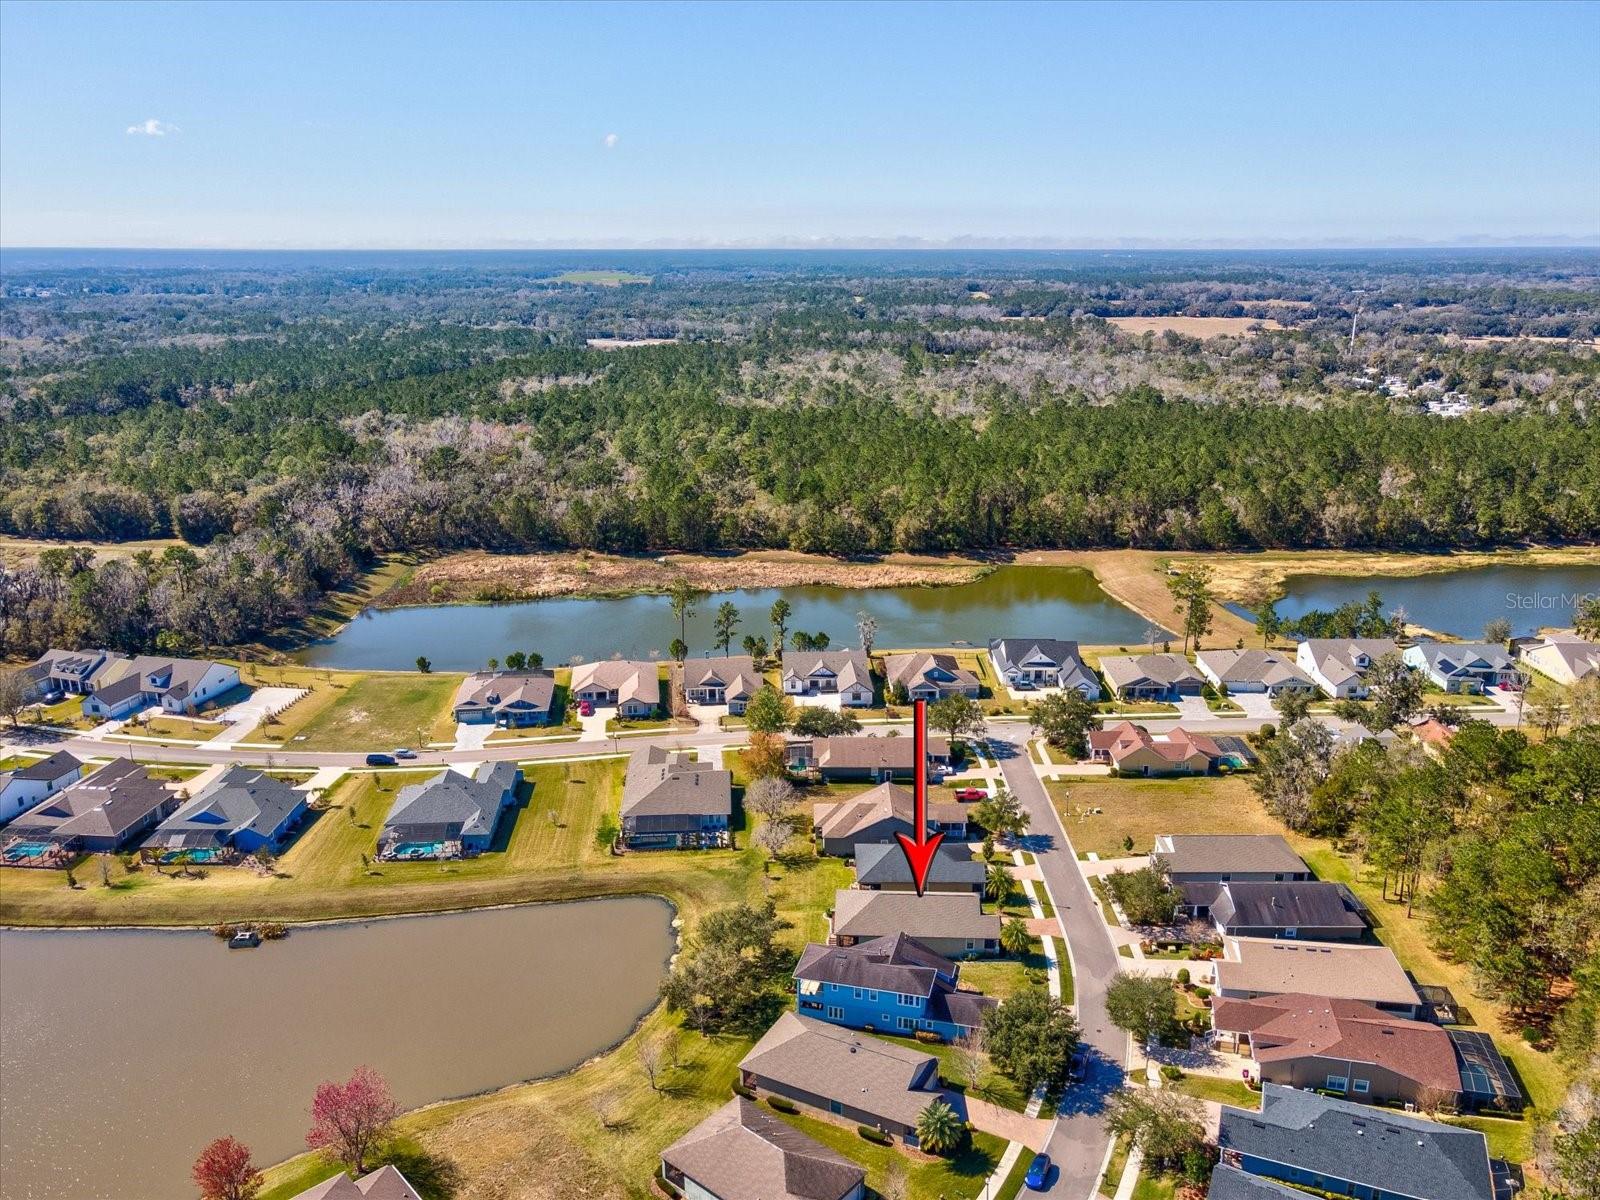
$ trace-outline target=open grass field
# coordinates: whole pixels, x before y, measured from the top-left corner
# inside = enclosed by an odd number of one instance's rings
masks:
[[[1141,316],[1107,317],[1108,322],[1124,332],[1135,335],[1150,333],[1160,334],[1171,331],[1188,336],[1206,339],[1219,336],[1250,336],[1260,328],[1279,331],[1284,328],[1277,320],[1247,317]]]
[[[280,724],[262,728],[251,740],[273,740],[303,750],[385,749],[402,746],[415,747],[432,739],[441,716],[448,717],[451,700],[463,677],[455,674],[385,673],[342,678],[329,690],[337,695],[314,694],[287,710]]]
[[[1105,777],[1080,777],[1046,783],[1068,837],[1080,856],[1094,851],[1104,858],[1125,856],[1124,838],[1133,838],[1133,853],[1148,853],[1158,833],[1277,833],[1283,828],[1264,808],[1247,781],[1239,777],[1217,778],[1125,779]],[[1098,815],[1089,812],[1096,808],[1104,810]]]
[[[652,282],[652,277],[621,270],[580,270],[565,272],[554,277],[555,283],[588,284],[604,286],[620,286],[626,284],[648,284]]]

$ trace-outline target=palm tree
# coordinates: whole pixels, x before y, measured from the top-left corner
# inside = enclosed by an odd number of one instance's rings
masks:
[[[1002,902],[1010,896],[1013,885],[1013,879],[1008,865],[1002,859],[988,863],[985,876],[984,893],[989,899],[998,903]]]
[[[999,939],[1002,948],[1006,953],[1020,957],[1030,949],[1031,937],[1024,922],[1019,918],[1011,918],[1002,925]]]
[[[954,1151],[964,1142],[966,1132],[962,1122],[952,1107],[941,1099],[935,1099],[920,1113],[917,1122],[917,1131],[920,1148],[932,1154],[946,1154]]]

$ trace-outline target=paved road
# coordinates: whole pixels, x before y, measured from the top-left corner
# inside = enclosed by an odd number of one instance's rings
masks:
[[[1007,783],[1031,818],[1027,847],[1035,853],[1039,868],[1069,945],[1077,1008],[1084,1039],[1091,1049],[1091,1069],[1085,1083],[1069,1090],[1047,1148],[1056,1168],[1047,1195],[1076,1200],[1092,1198],[1111,1138],[1102,1119],[1106,1097],[1121,1086],[1127,1038],[1106,1019],[1104,1001],[1106,986],[1120,963],[1107,927],[1078,868],[1075,853],[1027,752],[1028,726],[991,724],[989,737]]]

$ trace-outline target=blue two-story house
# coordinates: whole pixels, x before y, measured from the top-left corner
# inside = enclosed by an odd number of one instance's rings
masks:
[[[984,1011],[997,1002],[976,992],[958,990],[959,966],[907,935],[895,934],[851,946],[807,945],[794,972],[798,1013],[852,1028],[907,1035],[926,1030],[952,1042],[981,1026]]]

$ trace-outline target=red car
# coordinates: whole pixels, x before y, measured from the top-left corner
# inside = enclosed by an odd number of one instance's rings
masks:
[[[968,787],[957,789],[954,794],[956,799],[960,801],[982,801],[988,797],[987,789]]]
[[[594,712],[593,704],[589,701],[585,700],[579,703],[578,708],[579,715],[582,717],[591,717]]]

